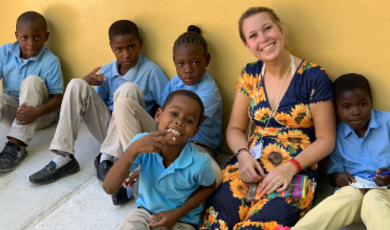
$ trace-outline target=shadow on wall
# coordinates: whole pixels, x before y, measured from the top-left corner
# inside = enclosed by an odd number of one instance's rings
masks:
[[[79,18],[73,9],[67,5],[61,4],[52,4],[42,13],[47,20],[50,33],[50,37],[46,45],[55,55],[59,57],[64,78],[64,85],[66,86],[71,79],[75,77],[80,77],[75,74],[77,71],[73,68],[71,62],[77,61],[77,53],[73,53],[76,59],[68,59],[64,57],[70,56],[73,51],[75,47],[68,47],[63,44],[72,44],[72,46],[76,46],[80,43],[77,42],[78,39],[77,34],[71,31],[79,31],[78,22],[77,24]],[[75,42],[68,42],[73,41]]]

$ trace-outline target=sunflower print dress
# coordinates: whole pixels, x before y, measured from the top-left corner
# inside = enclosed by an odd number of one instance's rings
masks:
[[[326,70],[313,63],[303,60],[294,75],[287,90],[269,123],[265,131],[263,140],[264,144],[262,155],[259,161],[265,173],[269,172],[293,158],[308,146],[315,140],[315,134],[313,122],[310,111],[310,104],[319,103],[333,99],[332,83]],[[241,179],[239,172],[239,162],[235,156],[228,161],[223,170],[223,179],[222,183],[215,193],[206,202],[206,211],[201,229],[223,230],[250,229],[274,229],[279,225],[292,226],[311,209],[317,182],[318,169],[316,164],[303,170],[298,174],[305,174],[309,176],[308,184],[309,192],[305,199],[279,198],[264,198],[258,201],[246,202],[245,197],[247,190],[246,184]],[[260,141],[263,130],[270,116],[271,110],[260,74],[263,64],[260,60],[246,66],[239,77],[236,89],[249,97],[250,103],[248,110],[248,114],[251,120],[256,126],[255,130],[249,141],[249,148],[253,147]]]

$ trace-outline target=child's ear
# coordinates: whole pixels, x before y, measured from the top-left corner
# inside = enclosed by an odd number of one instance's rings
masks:
[[[205,55],[205,59],[206,63],[205,67],[208,67],[209,63],[210,65],[211,57],[210,53],[206,53]]]
[[[46,38],[45,42],[47,42],[49,38],[50,34],[50,32],[46,32]]]
[[[141,38],[139,38],[140,49],[142,49],[142,46],[143,42]]]
[[[17,40],[18,38],[18,33],[19,32],[15,31],[15,36]]]
[[[159,107],[156,112],[155,115],[155,120],[158,124],[159,123],[161,116],[161,115],[163,111],[161,107]]]
[[[195,137],[200,128],[200,125],[196,127],[194,131],[193,136],[192,135],[191,139]]]

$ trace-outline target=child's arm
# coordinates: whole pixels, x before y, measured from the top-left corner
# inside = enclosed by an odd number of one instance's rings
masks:
[[[190,197],[182,206],[177,208],[173,210],[166,211],[157,213],[158,214],[151,215],[150,219],[152,223],[149,224],[149,227],[155,227],[155,228],[159,227],[165,229],[171,229],[175,225],[177,221],[183,217],[189,212],[194,209],[205,201],[216,189],[216,182],[215,179],[212,185],[208,186],[200,186]]]
[[[125,152],[113,166],[109,170],[105,179],[103,183],[103,189],[109,194],[113,194],[122,184],[130,172],[128,172],[134,161],[139,154],[150,153],[159,153],[164,146],[166,142],[174,139],[174,137],[165,136],[170,132],[167,130],[163,130],[146,135],[136,140],[129,145]]]
[[[385,171],[389,171],[389,169],[385,168],[381,168],[376,171],[377,174],[374,178],[374,181],[376,185],[381,186],[388,186],[390,183],[390,175],[377,175],[379,174]]]
[[[356,183],[354,176],[347,172],[336,172],[338,173],[333,173],[329,175],[329,182],[333,187],[337,187],[340,188],[346,186],[351,185],[351,183]]]
[[[38,118],[47,114],[53,113],[61,107],[62,97],[63,99],[63,94],[52,94],[50,100],[45,104],[41,106],[36,108],[25,105],[21,105],[18,109],[16,115],[17,123],[23,125],[28,124],[34,121]]]

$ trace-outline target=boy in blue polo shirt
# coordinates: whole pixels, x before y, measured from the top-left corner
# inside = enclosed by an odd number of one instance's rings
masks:
[[[383,172],[390,170],[390,112],[372,110],[372,96],[369,82],[364,76],[352,73],[341,76],[333,83],[335,98],[336,110],[342,121],[337,127],[337,141],[335,151],[328,157],[328,172],[330,176],[329,180],[332,185],[339,188],[334,194],[323,201],[312,210],[291,229],[319,229],[338,229],[353,222],[355,215],[359,215],[368,230],[375,229],[389,229],[390,223],[390,192],[388,188],[390,183],[390,175],[379,175]],[[354,183],[358,180],[384,187],[376,188],[358,188]]]
[[[47,127],[57,118],[57,111],[60,107],[63,94],[63,79],[59,59],[44,46],[49,37],[46,20],[42,15],[36,12],[30,11],[20,15],[17,20],[15,33],[17,42],[0,46],[0,80],[3,79],[2,89],[3,93],[0,93],[0,122],[11,128],[6,137],[9,139],[4,148],[0,153],[0,172],[7,172],[13,170],[27,156],[27,152],[26,148],[35,135],[35,130]]]
[[[137,27],[133,22],[126,20],[120,20],[111,25],[109,31],[110,46],[117,60],[102,67],[98,67],[82,79],[74,79],[68,84],[61,108],[60,118],[56,133],[49,149],[58,155],[44,168],[29,177],[30,182],[38,184],[51,182],[59,179],[64,176],[78,172],[80,168],[75,156],[74,144],[77,137],[80,122],[82,118],[88,129],[97,140],[102,143],[100,153],[95,159],[94,164],[97,171],[97,179],[103,181],[109,169],[113,164],[113,158],[121,156],[124,148],[120,143],[117,132],[113,107],[114,102],[120,98],[132,98],[150,117],[154,115],[155,108],[161,105],[161,94],[168,81],[167,77],[159,67],[146,57],[140,54],[142,44]],[[96,86],[94,91],[91,86]],[[95,73],[100,70],[99,74]]]
[[[174,43],[173,52],[173,59],[176,69],[177,75],[172,78],[164,90],[161,101],[163,103],[169,94],[177,90],[188,90],[197,94],[201,99],[205,108],[201,121],[200,129],[196,136],[190,140],[191,142],[198,151],[208,153],[211,157],[211,162],[214,168],[217,186],[221,183],[222,173],[220,168],[215,159],[217,158],[217,150],[221,143],[223,137],[221,133],[222,119],[222,100],[220,92],[213,78],[208,72],[206,68],[209,65],[211,57],[205,40],[200,34],[200,28],[192,25],[188,27],[187,32],[180,35]],[[131,140],[136,134],[144,132],[154,132],[157,128],[155,122],[152,118],[144,115],[145,114],[135,101],[128,98],[124,98],[117,101],[119,105],[117,111],[118,124],[120,123],[118,130],[119,136],[123,145]],[[114,204],[123,204],[128,200],[126,191],[121,187],[112,197]],[[134,171],[132,180],[137,178],[138,172]],[[136,187],[134,192],[136,195]]]
[[[120,186],[130,172],[140,166],[140,174],[139,179],[140,183],[139,196],[137,200],[138,208],[132,211],[118,229],[126,229],[139,230],[159,228],[166,229],[197,229],[203,202],[213,193],[216,187],[214,172],[208,154],[198,152],[194,146],[190,144],[189,139],[193,138],[199,129],[204,108],[201,100],[195,93],[185,90],[180,90],[172,93],[168,96],[162,108],[157,109],[155,119],[158,124],[158,131],[153,133],[142,133],[134,137],[124,153],[108,173],[103,185],[104,190],[109,194],[114,193]]]

